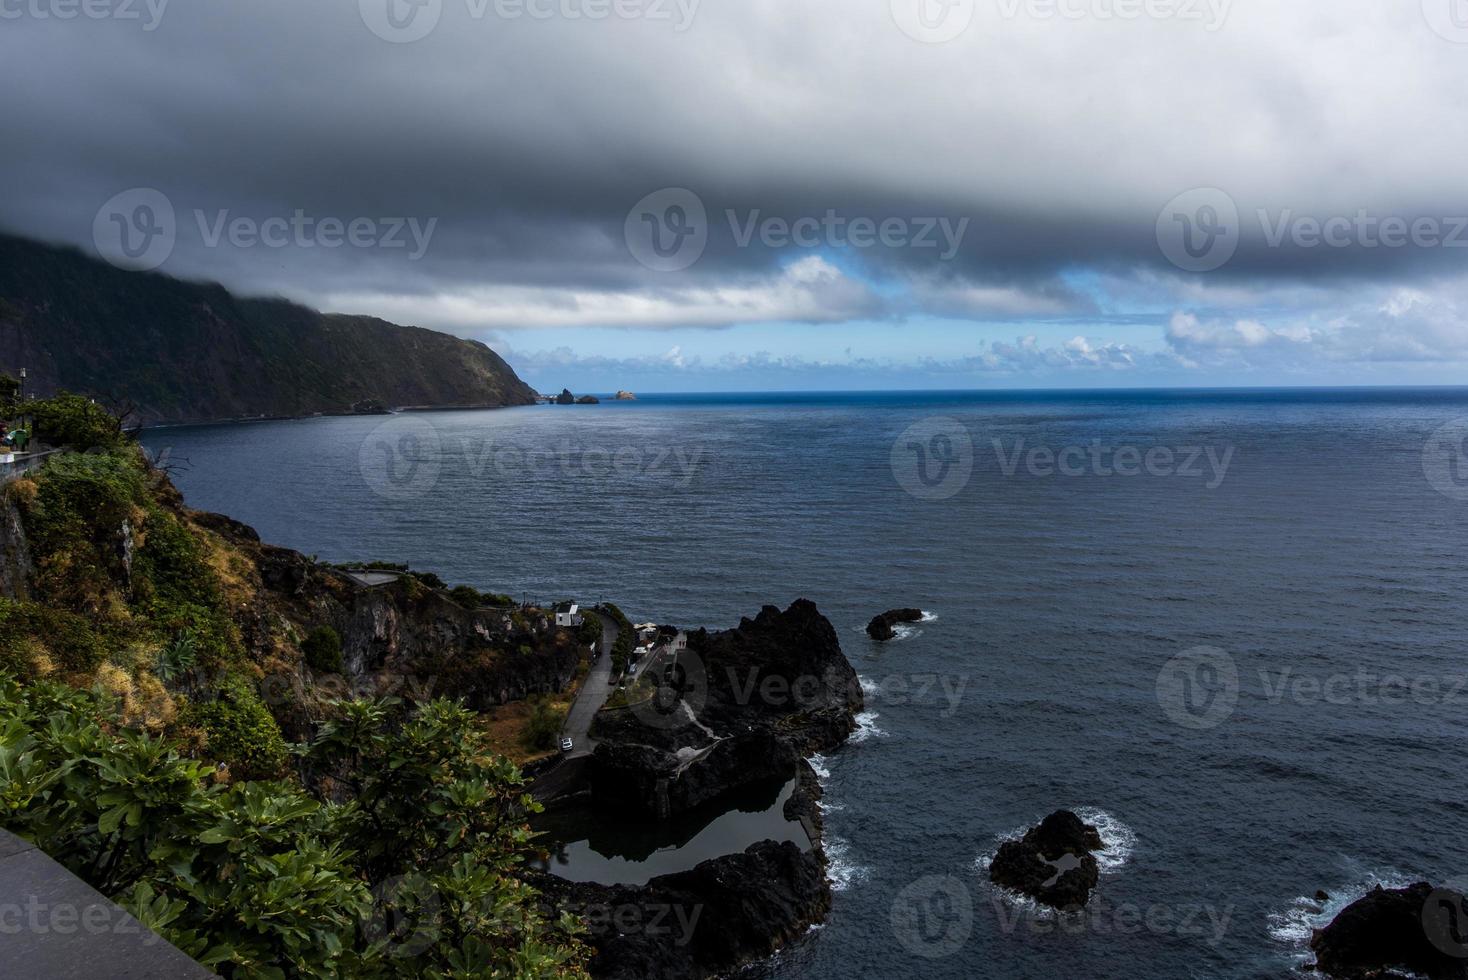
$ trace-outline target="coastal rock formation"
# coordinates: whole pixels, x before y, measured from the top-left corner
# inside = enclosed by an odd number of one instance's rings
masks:
[[[623,390],[618,390],[615,396],[616,400],[623,400],[625,401],[636,400],[635,394],[629,391]]]
[[[1402,889],[1385,889],[1379,886],[1341,911],[1329,925],[1315,932],[1310,945],[1316,956],[1315,970],[1340,980],[1404,980],[1409,976],[1427,977],[1431,980],[1465,980],[1468,976],[1468,903],[1463,894],[1421,882]]]
[[[482,343],[368,317],[325,314],[282,300],[238,298],[216,284],[186,282],[162,274],[124,271],[79,251],[0,234],[0,343],[9,364],[29,366],[28,391],[44,398],[62,388],[135,408],[131,421],[149,424],[352,413],[384,407],[493,407],[534,404],[535,394],[500,357]]]
[[[592,395],[585,395],[575,400],[577,404],[586,405],[593,405],[600,404],[600,399]]]
[[[825,874],[826,859],[819,844],[807,851],[790,842],[762,841],[742,851],[700,863],[690,870],[655,878],[643,886],[613,886],[572,882],[545,873],[531,878],[550,910],[568,910],[582,919],[589,928],[584,940],[595,950],[589,969],[594,977],[610,980],[692,980],[726,975],[751,962],[768,957],[824,919],[831,905],[831,889]],[[788,819],[803,819],[820,839],[819,784],[809,766],[801,762],[797,786],[784,810]]]
[[[921,609],[911,608],[890,610],[873,618],[866,627],[866,631],[874,640],[885,641],[892,639],[895,635],[894,625],[898,623],[908,623],[920,621],[924,615]]]
[[[313,723],[322,716],[320,701],[350,695],[390,695],[411,700],[450,696],[479,711],[534,695],[562,691],[571,682],[584,651],[573,634],[556,628],[543,617],[506,607],[466,608],[416,575],[401,573],[384,585],[364,586],[346,574],[289,549],[262,544],[253,528],[223,515],[189,511],[195,525],[220,537],[248,566],[239,569],[243,591],[236,599],[235,619],[252,660],[268,667],[261,688],[288,738],[309,737]],[[341,675],[325,678],[312,675],[291,647],[313,627],[330,625],[341,637],[343,668]]]
[[[1031,829],[1018,841],[1005,841],[989,866],[990,878],[996,884],[1056,908],[1071,909],[1085,906],[1099,879],[1099,865],[1092,852],[1101,850],[1103,845],[1097,828],[1085,823],[1073,812],[1062,810],[1051,814],[1038,826]]]
[[[558,405],[571,405],[575,403],[575,396],[567,389],[563,388],[562,392],[554,398],[554,403]]]
[[[691,634],[675,669],[664,669],[657,698],[633,708],[602,711],[592,732],[600,742],[590,767],[594,800],[654,817],[664,817],[785,770],[794,759],[840,747],[856,727],[855,716],[864,706],[857,674],[843,655],[834,629],[811,601],[799,599],[784,611],[768,605],[753,619],[745,618],[736,629],[713,633],[701,629]]]

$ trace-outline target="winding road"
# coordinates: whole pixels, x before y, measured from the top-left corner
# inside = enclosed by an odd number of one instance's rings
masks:
[[[612,649],[618,634],[617,623],[609,616],[598,614],[602,627],[601,653],[591,666],[576,700],[569,710],[561,736],[573,739],[574,747],[568,758],[577,758],[590,755],[595,747],[589,737],[589,730],[596,714],[611,694]]]

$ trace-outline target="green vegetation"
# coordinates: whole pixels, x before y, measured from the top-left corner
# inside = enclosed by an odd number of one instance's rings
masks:
[[[575,941],[573,921],[546,922],[519,871],[530,846],[524,816],[534,808],[511,761],[493,757],[473,714],[447,701],[408,708],[393,700],[314,704],[315,716],[328,715],[311,745],[291,746],[256,688],[259,673],[293,667],[289,621],[264,638],[253,632],[247,649],[234,614],[259,615],[247,556],[198,527],[163,478],[124,437],[113,444],[78,400],[69,400],[48,423],[93,451],[62,455],[4,489],[25,526],[35,568],[28,600],[0,599],[0,825],[25,837],[226,979],[584,977],[585,950]],[[341,667],[341,638],[325,626],[307,631],[301,652],[316,670]],[[558,711],[544,704],[542,724],[560,728]],[[403,588],[426,590],[424,577],[409,575]]]
[[[450,589],[448,593],[455,603],[466,609],[474,609],[484,607],[511,607],[516,604],[513,598],[507,595],[483,592],[466,585],[460,585]]]
[[[244,779],[266,779],[283,776],[289,756],[289,751],[276,721],[251,685],[237,677],[229,677],[214,692],[213,701],[188,704],[181,716],[181,722],[201,728],[206,736],[205,750],[209,758],[227,766],[231,776]]]
[[[314,628],[300,645],[307,663],[312,669],[320,673],[335,674],[341,673],[343,669],[342,646],[341,636],[329,624]]]
[[[445,701],[426,704],[411,712],[392,701],[347,702],[303,752],[310,764],[352,790],[350,803],[324,802],[293,786],[270,781],[214,785],[208,765],[184,758],[165,740],[121,729],[113,708],[98,695],[44,682],[27,687],[0,675],[0,823],[37,845],[189,954],[227,978],[459,978],[584,976],[585,955],[570,917],[547,923],[534,903],[535,894],[514,875],[531,846],[520,816],[534,808],[512,763],[485,760],[471,713]]]
[[[557,737],[564,726],[566,713],[555,708],[548,697],[542,695],[531,700],[531,713],[524,730],[523,742],[526,747],[532,749],[547,749],[555,747],[557,743]]]
[[[80,395],[63,392],[50,399],[28,402],[23,410],[34,419],[34,433],[38,440],[57,446],[67,446],[82,451],[97,449],[116,449],[124,444],[125,438],[120,421],[104,408]]]
[[[618,625],[618,635],[613,647],[612,656],[613,673],[620,674],[626,670],[636,646],[636,638],[632,623],[618,607],[611,603],[604,603],[599,609],[612,617]]]

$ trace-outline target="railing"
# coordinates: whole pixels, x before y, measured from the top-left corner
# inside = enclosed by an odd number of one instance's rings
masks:
[[[14,453],[0,453],[0,484],[7,483],[38,468],[49,458],[68,452],[66,448],[54,448],[38,452]]]

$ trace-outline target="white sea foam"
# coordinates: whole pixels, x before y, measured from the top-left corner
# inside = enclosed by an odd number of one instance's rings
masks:
[[[881,690],[881,686],[868,678],[858,674],[859,683],[864,696],[870,697],[878,694]]]
[[[936,622],[940,617],[935,613],[924,610],[922,614],[921,622]]]
[[[857,727],[849,737],[848,742],[852,744],[858,744],[874,737],[886,737],[887,733],[877,726],[876,721],[880,716],[877,712],[865,711],[855,716]]]
[[[825,757],[819,754],[813,754],[807,761],[823,786],[830,777],[830,771],[827,765]]]
[[[1097,808],[1087,807],[1075,809],[1075,813],[1085,822],[1096,827],[1103,844],[1103,850],[1095,855],[1102,874],[1116,871],[1123,867],[1131,857],[1137,841],[1134,831],[1111,814]]]
[[[834,891],[844,891],[854,884],[858,884],[866,879],[870,870],[858,865],[851,859],[849,845],[844,839],[832,836],[825,842],[825,850],[828,863],[826,875]]]
[[[1315,930],[1326,926],[1346,907],[1379,886],[1390,889],[1405,887],[1411,883],[1410,879],[1391,873],[1368,872],[1363,879],[1359,878],[1345,886],[1326,890],[1332,897],[1323,903],[1312,896],[1301,896],[1294,899],[1288,908],[1267,915],[1267,934],[1275,941],[1292,948],[1296,959],[1302,962],[1312,958],[1307,946]]]
[[[1094,807],[1086,807],[1073,810],[1083,821],[1096,827],[1104,848],[1095,854],[1100,873],[1105,874],[1115,872],[1125,865],[1133,853],[1137,839],[1134,831],[1109,813]],[[976,857],[975,866],[985,878],[998,849],[1005,842],[1019,840],[1034,825],[1026,825],[998,835],[994,838],[994,846]],[[1030,911],[1043,911],[1048,907],[1038,906],[1025,896],[1004,892],[1004,898],[1015,907]]]

